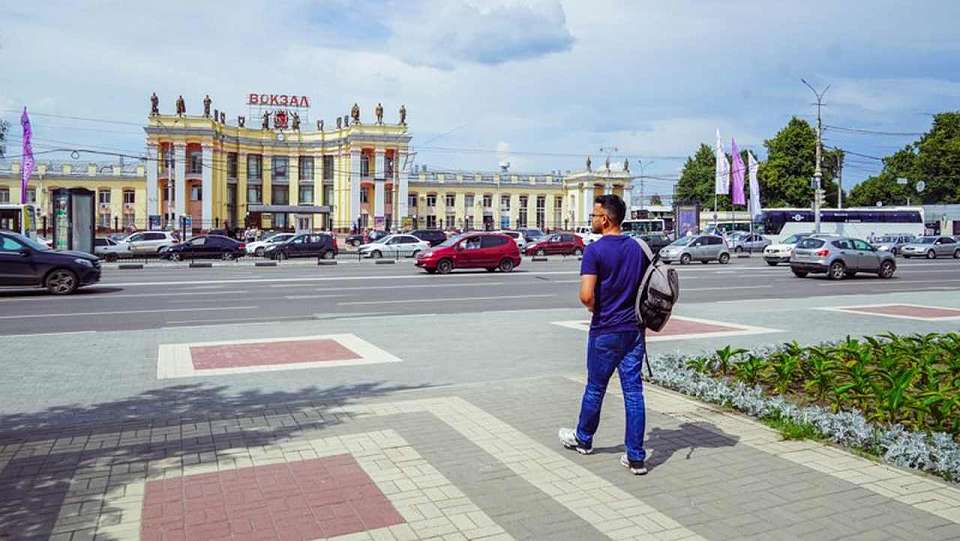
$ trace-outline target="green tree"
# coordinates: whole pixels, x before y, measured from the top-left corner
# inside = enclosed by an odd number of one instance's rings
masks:
[[[887,205],[905,204],[909,200],[913,202],[920,202],[915,187],[917,174],[916,169],[917,156],[913,145],[908,145],[889,157],[884,158],[884,169],[880,174],[870,177],[859,184],[852,189],[847,199],[848,206],[875,206],[878,202]],[[901,185],[896,181],[900,178],[907,178],[908,185]]]
[[[685,163],[676,187],[676,196],[679,202],[686,203],[699,203],[702,208],[713,208],[714,202],[715,172],[716,162],[714,150],[702,142],[695,154],[689,157]],[[719,208],[728,208],[730,204],[730,198],[726,196],[719,196],[718,201]]]
[[[811,185],[815,169],[816,143],[816,132],[810,124],[794,116],[773,138],[766,140],[764,144],[768,152],[767,160],[760,165],[759,178],[761,193],[761,202],[764,207],[808,207],[812,205],[813,192]],[[834,181],[834,169],[831,165],[838,161],[839,152],[825,149],[822,161],[822,187],[826,192],[825,200],[828,207],[836,204],[836,185]]]

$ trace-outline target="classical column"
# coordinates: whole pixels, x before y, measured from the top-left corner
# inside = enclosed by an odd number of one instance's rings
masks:
[[[350,176],[348,180],[350,193],[350,202],[348,215],[351,229],[358,225],[361,212],[361,152],[358,148],[350,151]]]
[[[583,202],[582,209],[583,215],[577,218],[581,224],[589,226],[591,222],[591,215],[593,211],[594,201],[594,188],[592,184],[584,187],[583,191],[582,202]]]
[[[179,216],[187,215],[186,208],[186,203],[188,196],[186,192],[186,143],[176,142],[174,145],[174,186],[175,212],[174,216],[175,220],[175,227],[179,229]]]
[[[158,153],[158,145],[154,144],[150,144],[147,149],[146,172],[146,194],[147,226],[149,226],[149,217],[155,215],[159,215],[158,184],[158,169],[160,157]]]
[[[385,216],[385,154],[382,148],[375,149],[375,163],[374,176],[375,180],[374,203],[374,223],[376,224],[378,219],[382,221]]]
[[[204,144],[202,147],[202,176],[201,195],[202,201],[201,228],[210,230],[214,227],[213,204],[214,195],[213,182],[213,149],[212,145]]]
[[[407,217],[409,212],[408,204],[409,184],[409,176],[408,169],[404,165],[406,158],[406,154],[399,154],[395,160],[394,167],[399,176],[399,185],[397,206],[399,215],[394,217],[398,227],[402,225],[403,218]]]

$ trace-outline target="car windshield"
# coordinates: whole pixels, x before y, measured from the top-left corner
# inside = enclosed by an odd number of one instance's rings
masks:
[[[783,242],[783,244],[796,244],[800,242],[805,237],[801,235],[791,235],[790,237],[786,238]]]
[[[916,244],[933,244],[937,239],[937,237],[922,237],[912,241]]]
[[[34,250],[39,251],[51,251],[51,249],[41,242],[36,241],[26,236],[15,233],[11,235],[18,241]]]
[[[883,243],[896,242],[897,238],[897,237],[886,236],[882,236],[875,239],[875,242]]]
[[[458,242],[462,237],[462,235],[454,235],[449,238],[445,241],[436,246],[439,247],[448,247],[452,246]]]
[[[670,244],[673,246],[685,246],[689,244],[694,241],[698,237],[692,236],[687,236],[679,239]]]
[[[544,235],[544,234],[541,230],[537,229],[530,229],[526,230],[526,236],[530,238],[537,239],[541,239]]]

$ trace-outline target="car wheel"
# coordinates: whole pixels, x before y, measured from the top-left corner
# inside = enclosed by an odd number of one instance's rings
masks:
[[[689,264],[690,263],[692,259],[690,254],[683,254],[680,259],[680,263],[683,265]]]
[[[960,259],[960,250],[956,250],[953,255],[954,258],[956,259]]]
[[[734,252],[737,254],[739,254],[743,252],[743,248],[739,246],[737,246],[736,248],[735,246]]]
[[[447,259],[442,259],[437,265],[436,271],[441,274],[446,274],[450,273],[453,269],[453,264],[451,260]]]
[[[263,247],[259,247],[254,251],[254,255],[258,257],[262,257],[264,254],[264,249]]]
[[[878,274],[880,278],[884,279],[888,279],[892,277],[895,271],[895,266],[893,262],[889,261],[886,261],[881,264]]]
[[[72,293],[76,290],[78,283],[77,277],[72,271],[65,269],[56,269],[49,274],[46,278],[44,284],[46,288],[51,294],[58,295],[64,295]]]
[[[282,261],[288,259],[288,257],[286,253],[282,251],[278,251],[276,254],[276,259],[280,261]]]
[[[359,247],[361,244],[362,243],[358,240],[353,240],[355,241],[351,241],[352,246],[357,247]]]
[[[720,264],[725,264],[729,263],[730,255],[726,253],[724,253],[719,256],[719,260],[718,260]]]
[[[840,261],[836,261],[831,264],[828,270],[828,277],[834,280],[839,280],[843,279],[847,272],[844,263]]]
[[[513,261],[509,259],[503,259],[499,264],[498,268],[502,272],[507,273],[512,271],[514,267]]]
[[[577,249],[574,249],[573,254],[574,256],[581,257],[583,254],[583,250],[579,248],[575,248]]]
[[[371,252],[371,257],[374,259],[379,259],[382,257],[382,253],[378,250],[375,250]]]
[[[411,253],[410,257],[415,259],[420,252],[420,250],[415,250]]]
[[[540,256],[541,257],[546,255],[544,250],[542,249],[537,249],[534,255],[536,256]]]
[[[328,250],[324,252],[323,251],[322,258],[324,259],[331,260],[329,259],[334,259],[335,255],[333,251],[332,250]]]
[[[774,267],[778,265],[778,262],[774,261],[767,261],[768,266],[770,266]]]
[[[177,252],[172,252],[169,257],[171,261],[181,261],[181,255]]]
[[[795,276],[799,278],[804,278],[806,277],[808,273],[800,270],[794,270],[792,271]]]
[[[236,256],[231,252],[224,252],[221,257],[225,261],[235,260]]]
[[[928,259],[934,259],[938,256],[936,256],[936,252],[933,250],[931,250],[927,252],[926,257]]]

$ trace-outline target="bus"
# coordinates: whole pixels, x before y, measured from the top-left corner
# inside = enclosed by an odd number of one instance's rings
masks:
[[[664,219],[660,218],[648,218],[644,219],[628,219],[623,221],[621,226],[623,233],[628,233],[632,232],[640,234],[657,233],[667,233]]]
[[[0,230],[16,232],[37,241],[37,224],[39,213],[39,209],[36,205],[30,204],[20,204],[2,203],[0,206]]]
[[[925,232],[924,212],[922,207],[867,207],[865,208],[831,209],[821,209],[821,233],[830,233],[862,239],[867,239],[880,236],[905,234],[921,237]],[[795,234],[810,233],[814,231],[814,213],[811,209],[781,208],[763,209],[755,223],[755,231],[777,242]]]
[[[721,221],[708,223],[704,229],[704,234],[726,236],[736,232],[742,232],[749,233],[751,230],[751,224],[749,220],[735,220],[731,221]]]

